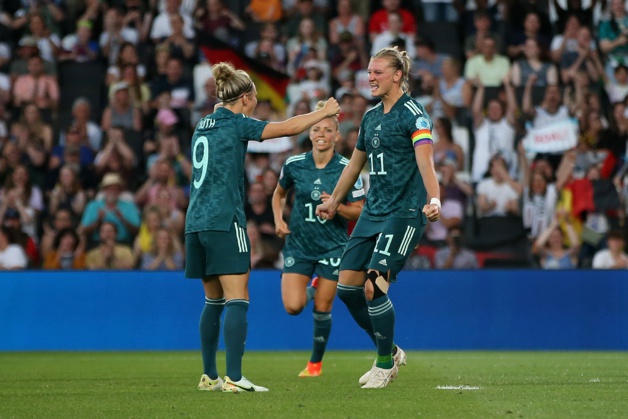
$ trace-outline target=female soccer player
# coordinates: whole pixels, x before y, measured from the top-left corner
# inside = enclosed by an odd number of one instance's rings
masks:
[[[200,319],[201,348],[204,372],[198,387],[202,390],[233,392],[268,391],[267,388],[255,385],[242,376],[241,368],[247,331],[247,312],[249,303],[248,284],[250,265],[250,244],[247,236],[244,209],[244,165],[247,142],[297,134],[323,119],[338,114],[339,106],[335,99],[330,99],[322,109],[281,122],[260,121],[249,117],[257,105],[256,87],[246,72],[235,69],[230,63],[217,63],[212,68],[217,87],[217,97],[222,101],[213,113],[200,119],[192,138],[192,155],[193,167],[189,206],[186,217],[186,278],[202,278],[205,294],[205,306]],[[220,317],[224,307],[224,333],[226,352],[226,374],[224,381],[219,377],[216,366],[216,356],[220,331]]]
[[[357,181],[345,204],[339,204],[337,212],[341,216],[328,221],[313,215],[317,204],[326,201],[349,161],[335,151],[335,144],[339,137],[338,120],[334,115],[319,122],[310,128],[309,136],[312,143],[312,151],[291,157],[285,162],[273,196],[272,204],[277,235],[287,240],[283,250],[284,264],[281,289],[284,306],[289,315],[298,315],[310,299],[314,298],[314,334],[312,355],[305,369],[300,373],[299,377],[313,377],[322,375],[322,360],[331,329],[331,310],[338,279],[338,270],[343,250],[348,238],[347,220],[357,220],[364,202],[364,191],[361,180]],[[290,218],[290,229],[282,217],[287,193],[291,188],[295,188],[295,199]],[[306,287],[314,272],[318,277],[316,287]],[[322,109],[326,104],[320,100],[316,109]]]
[[[383,388],[396,378],[399,364],[405,364],[405,354],[393,344],[395,316],[394,308],[387,295],[390,283],[394,281],[410,253],[418,242],[427,222],[438,220],[440,213],[439,187],[433,164],[432,123],[424,108],[407,94],[410,60],[406,53],[390,47],[379,50],[371,59],[368,68],[371,94],[382,101],[364,114],[361,124],[359,138],[352,156],[329,200],[317,207],[316,214],[326,220],[332,219],[358,177],[363,166],[369,161],[370,187],[364,208],[345,248],[340,267],[338,294],[356,321],[377,342],[377,357],[372,369],[359,379],[362,388]]]

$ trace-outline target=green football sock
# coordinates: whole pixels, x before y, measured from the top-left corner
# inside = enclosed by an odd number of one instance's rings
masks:
[[[203,373],[207,375],[212,379],[216,379],[218,375],[216,364],[216,355],[218,347],[220,332],[220,318],[225,305],[225,299],[210,299],[205,297],[205,305],[201,315],[199,324],[201,344],[201,352],[203,364]]]
[[[386,294],[371,301],[367,301],[369,314],[373,325],[374,334],[377,339],[377,367],[382,368],[389,369],[393,367],[393,363],[392,359],[395,318],[395,312],[392,303]]]
[[[242,358],[244,354],[245,344],[247,333],[247,313],[249,305],[248,301],[241,299],[234,299],[226,302],[225,308],[224,329],[224,335],[226,350],[226,368],[227,376],[234,381],[239,381],[242,377]]]
[[[310,360],[310,362],[314,363],[322,361],[322,360],[326,347],[331,330],[332,323],[331,312],[325,312],[313,311],[314,325],[313,351]]]
[[[337,295],[345,304],[348,310],[358,325],[366,332],[373,342],[373,343],[377,345],[377,341],[373,332],[373,325],[370,318],[364,292],[364,287],[361,287],[338,284],[337,289]]]

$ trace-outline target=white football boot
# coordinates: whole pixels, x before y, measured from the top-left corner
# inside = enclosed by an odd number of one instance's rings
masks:
[[[198,390],[209,391],[221,391],[223,386],[223,380],[219,377],[215,380],[210,379],[208,375],[203,374],[198,385]]]
[[[267,392],[270,390],[264,387],[255,385],[248,380],[243,376],[239,381],[235,381],[231,380],[228,376],[225,376],[224,383],[222,387],[222,391],[225,392],[237,393],[246,392]]]
[[[407,358],[406,354],[400,347],[396,346],[397,352],[393,357],[394,363],[397,367],[401,366],[405,366],[407,362]],[[359,381],[359,385],[362,386],[366,384],[377,367],[376,366],[376,359],[371,366],[373,367],[362,376],[360,377]]]

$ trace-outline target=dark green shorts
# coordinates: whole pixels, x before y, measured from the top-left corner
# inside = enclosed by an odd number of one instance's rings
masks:
[[[250,244],[246,229],[238,226],[234,222],[229,232],[215,231],[206,231],[186,234],[185,238],[186,258],[185,277],[190,278],[202,278],[217,275],[240,274],[248,272],[250,268]]]
[[[338,281],[339,268],[341,259],[340,254],[335,258],[328,258],[317,261],[308,261],[290,256],[288,254],[284,254],[284,264],[282,272],[300,274],[310,277],[315,273],[318,276],[329,280]]]
[[[414,218],[393,218],[382,221],[373,221],[360,217],[345,248],[340,268],[342,270],[365,271],[369,269],[374,269],[381,272],[390,272],[389,279],[394,281],[398,273],[417,244],[424,231],[427,220],[422,212],[420,217]]]

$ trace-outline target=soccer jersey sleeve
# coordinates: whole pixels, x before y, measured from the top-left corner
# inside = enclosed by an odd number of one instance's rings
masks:
[[[433,125],[431,119],[421,105],[413,101],[407,101],[405,106],[409,112],[406,112],[405,122],[413,145],[415,147],[422,144],[432,143],[432,131]]]
[[[279,184],[284,190],[288,190],[292,188],[294,184],[294,180],[292,176],[290,167],[290,163],[291,162],[287,161],[282,168],[279,177]]]
[[[364,117],[361,122],[359,129],[358,138],[356,144],[356,149],[357,149],[361,151],[366,151],[365,140],[365,121],[366,117]]]
[[[252,141],[261,141],[261,136],[265,127],[268,123],[268,121],[261,121],[254,118],[243,116],[241,120],[237,120],[236,126],[239,131],[239,137],[243,142]]]

